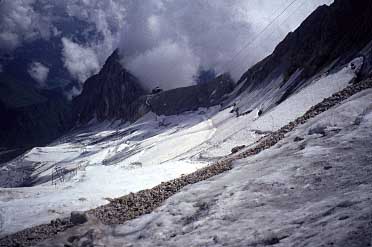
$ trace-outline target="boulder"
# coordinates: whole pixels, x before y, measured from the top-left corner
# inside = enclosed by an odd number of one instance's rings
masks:
[[[74,212],[71,212],[70,220],[73,225],[78,225],[86,223],[88,220],[87,216],[85,212],[76,211],[72,211]]]

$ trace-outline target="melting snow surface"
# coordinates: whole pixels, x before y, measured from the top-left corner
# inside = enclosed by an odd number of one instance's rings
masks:
[[[206,120],[207,116],[196,113],[190,113],[179,117],[175,116],[164,119],[166,123],[151,113],[133,125],[124,128],[116,127],[112,131],[96,129],[81,132],[65,138],[59,143],[46,147],[33,149],[17,160],[9,164],[8,169],[4,167],[3,180],[7,179],[13,182],[13,176],[19,175],[16,171],[10,170],[12,166],[22,164],[31,165],[35,168],[33,175],[36,185],[28,188],[0,188],[0,206],[1,236],[35,225],[45,223],[55,218],[66,216],[73,210],[87,210],[109,202],[104,198],[113,198],[125,195],[129,193],[153,187],[161,183],[189,173],[208,165],[208,161],[182,160],[177,157],[206,141],[216,131],[210,121]],[[71,170],[72,172],[65,176],[65,180],[50,180],[56,166]],[[56,182],[55,186],[51,182]]]
[[[2,166],[0,174],[0,187],[16,187],[24,184],[25,170],[32,174],[31,188],[0,188],[0,236],[15,232],[31,226],[46,223],[53,219],[67,216],[72,210],[84,210],[96,207],[108,202],[105,198],[121,196],[144,189],[150,188],[160,183],[194,171],[209,164],[219,157],[229,154],[233,147],[252,144],[264,135],[261,131],[274,130],[301,115],[312,106],[345,87],[355,76],[355,66],[349,65],[335,74],[331,74],[311,83],[305,88],[265,114],[257,118],[257,109],[237,119],[231,108],[220,111],[219,107],[204,109],[175,116],[164,117],[149,113],[132,125],[116,123],[93,124],[87,128],[76,131],[47,147],[35,148],[24,155]],[[56,167],[70,172],[63,181],[57,180],[55,185],[51,179]]]
[[[202,182],[185,187],[182,191],[172,197],[152,213],[128,222],[124,225],[104,226],[94,221],[61,234],[56,238],[38,246],[63,246],[69,236],[82,236],[93,228],[93,244],[105,246],[265,246],[273,245],[284,247],[313,246],[369,246],[372,237],[370,225],[372,217],[372,90],[368,90],[356,95],[346,102],[320,115],[297,129],[274,147],[252,157],[235,162],[234,168],[230,171]],[[325,129],[325,136],[317,134],[311,135],[309,131],[320,126]],[[302,137],[304,141],[294,142],[295,137]]]

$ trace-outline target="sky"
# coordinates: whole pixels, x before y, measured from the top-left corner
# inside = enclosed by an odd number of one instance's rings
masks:
[[[90,76],[97,73],[107,58],[115,48],[120,48],[123,66],[128,69],[142,81],[145,88],[150,89],[159,86],[164,89],[169,89],[193,84],[193,78],[199,69],[213,69],[218,73],[230,72],[236,80],[251,66],[272,52],[275,47],[285,36],[288,32],[293,30],[320,4],[330,4],[333,0],[180,0],[8,0],[0,0],[0,51],[12,52],[26,43],[41,39],[46,40],[57,39],[61,46],[60,58],[71,76],[82,83]],[[49,68],[38,61],[33,61],[29,68],[29,73],[42,86],[48,76]],[[271,25],[267,27],[280,13],[284,13]]]

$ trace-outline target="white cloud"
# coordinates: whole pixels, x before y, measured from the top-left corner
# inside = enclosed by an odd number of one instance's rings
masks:
[[[0,33],[0,46],[2,50],[7,50],[5,51],[13,50],[20,45],[20,41],[19,38],[17,34],[10,32],[4,31]]]
[[[78,96],[81,92],[81,90],[77,89],[74,85],[71,90],[67,91],[64,92],[66,98],[71,101],[74,97]]]
[[[69,39],[64,37],[62,38],[63,50],[63,58],[64,64],[66,68],[73,77],[82,83],[89,77],[94,74],[98,72],[100,68],[100,65],[97,56],[92,48],[82,46],[74,42]]]
[[[91,40],[84,46],[88,46],[94,50],[100,63],[103,64],[112,51],[116,49],[118,46],[120,36],[120,32],[125,24],[126,1],[118,0],[83,0],[85,1],[77,0],[65,1],[66,6],[65,6],[67,14],[83,21],[94,25],[97,36],[95,40]]]
[[[289,31],[293,30],[319,4],[332,2],[329,0],[318,0],[308,1],[300,8],[296,5],[291,6],[285,14],[251,46],[243,50],[237,57],[233,56],[245,47],[276,16],[288,5],[288,1],[284,0],[273,1],[265,0],[249,0],[245,1],[237,0],[179,0],[175,1],[165,0],[148,0],[145,5],[142,1],[125,1],[127,10],[124,27],[121,34],[120,48],[127,62],[138,77],[147,79],[146,84],[153,85],[155,80],[169,84],[169,73],[173,72],[173,67],[190,67],[190,61],[194,62],[193,67],[200,65],[207,68],[214,68],[218,73],[230,71],[236,79],[248,68],[270,53]],[[183,48],[177,53],[168,53],[166,59],[159,53],[159,59],[155,59],[155,51],[164,49],[164,43],[169,41],[174,45]],[[173,78],[173,87],[178,87],[184,85],[183,79],[189,78],[190,70],[182,70],[177,73],[179,78]],[[172,66],[168,67],[168,61],[178,61]],[[179,59],[184,57],[189,59]],[[149,62],[144,62],[145,58]]]
[[[68,0],[64,1],[50,0],[2,0],[0,4],[0,49],[13,49],[27,41],[39,38],[48,39],[51,35],[63,38],[63,57],[66,67],[75,78],[82,82],[99,68],[114,49],[120,47],[126,63],[137,76],[146,79],[145,83],[150,87],[157,83],[174,87],[185,85],[185,80],[190,78],[190,74],[200,65],[206,68],[213,68],[218,72],[232,71],[236,79],[249,67],[270,53],[288,32],[296,28],[318,5],[332,2],[332,0],[320,0],[298,1],[280,18],[252,45],[240,53],[238,57],[233,56],[255,37],[291,1],[285,0],[228,0],[104,0]],[[67,18],[71,20],[77,19],[90,24],[81,35],[87,38],[83,41],[73,33],[66,34],[62,29],[56,29],[56,22]],[[174,65],[169,68],[169,61],[174,61]]]
[[[199,62],[197,56],[195,56],[189,48],[181,46],[177,43],[173,43],[169,41],[165,41],[161,45],[138,56],[137,56],[127,64],[124,65],[135,74],[139,75],[141,81],[148,82],[144,85],[149,91],[158,86],[159,86],[163,89],[170,89],[177,85],[177,87],[189,86],[193,80],[193,75],[195,75],[198,69]]]
[[[0,50],[5,50],[10,51],[16,48],[26,41],[31,41],[38,38],[49,39],[51,34],[51,30],[52,26],[49,18],[44,17],[34,9],[35,0],[4,0],[0,2]]]
[[[41,63],[37,62],[34,62],[30,64],[28,70],[29,75],[36,81],[38,82],[40,88],[44,88],[46,87],[46,83],[45,83],[48,77],[49,71],[50,69]]]

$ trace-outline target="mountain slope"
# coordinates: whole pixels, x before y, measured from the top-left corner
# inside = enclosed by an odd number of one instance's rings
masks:
[[[47,147],[33,149],[17,159],[4,165],[0,174],[0,185],[9,189],[0,189],[2,236],[34,226],[0,241],[6,246],[18,240],[27,245],[35,244],[47,238],[52,238],[39,246],[92,244],[114,246],[130,245],[157,246],[177,245],[208,246],[263,246],[267,245],[288,246],[369,246],[368,230],[371,214],[371,115],[371,80],[360,81],[370,75],[371,52],[369,27],[363,26],[366,18],[372,14],[369,2],[342,0],[329,7],[321,7],[296,31],[298,39],[288,38],[280,44],[274,53],[247,72],[226,103],[185,113],[184,105],[173,103],[174,109],[163,108],[162,103],[171,103],[176,99],[165,95],[184,95],[177,90],[138,97],[139,105],[144,106],[147,113],[133,123],[114,121],[91,124],[75,130]],[[85,121],[89,121],[98,111],[106,120],[104,95],[91,88],[85,102],[101,107],[87,110]],[[73,227],[69,217],[71,210],[89,210],[97,218],[81,226]],[[354,17],[365,33],[358,34],[344,28],[344,16]],[[332,37],[334,30],[350,31],[337,36],[342,42],[335,42],[333,38],[328,38],[317,47],[320,37]],[[159,100],[159,110],[150,113],[151,99]],[[300,61],[293,73],[287,73],[293,61]],[[182,98],[192,110],[194,99]],[[350,42],[358,36],[366,38],[360,42]],[[29,188],[11,188],[26,184],[33,186]],[[57,218],[64,218],[44,225],[36,226]],[[313,45],[325,53],[311,50]],[[206,96],[213,96],[213,91],[207,90]],[[63,172],[56,177],[56,170]],[[311,34],[319,39],[313,41]],[[104,224],[125,224],[109,226]],[[331,21],[329,15],[337,19]],[[192,173],[196,168],[204,168]]]
[[[46,145],[51,141],[58,137],[71,127],[72,121],[71,110],[69,102],[60,93],[48,90],[39,90],[31,86],[17,80],[4,73],[0,73],[0,114],[2,118],[0,125],[0,147],[6,150],[12,149],[23,150],[38,145]]]
[[[120,225],[106,226],[94,219],[82,226],[75,227],[56,237],[36,246],[64,246],[70,242],[73,235],[75,244],[87,243],[114,246],[272,246],[336,246],[341,247],[360,246],[369,246],[371,239],[370,227],[372,212],[371,202],[372,198],[371,182],[372,176],[371,157],[372,137],[372,90],[369,89],[353,96],[348,100],[310,120],[302,126],[298,127],[275,146],[254,156],[234,162],[232,170],[223,174],[184,188],[177,194],[166,200],[162,206],[151,213]],[[113,207],[106,217],[113,215],[112,220],[116,221],[115,210],[120,210],[120,201],[129,203],[136,195],[112,203]],[[173,184],[177,185],[177,181],[168,184],[170,190]],[[126,217],[124,210],[119,217]],[[141,205],[142,200],[138,199],[137,205]],[[323,132],[316,132],[321,128]]]
[[[81,123],[86,123],[93,119],[96,119],[100,121],[107,119],[116,119],[121,118],[125,120],[132,119],[134,113],[130,106],[140,97],[146,93],[141,86],[140,81],[120,65],[119,51],[117,49],[107,60],[100,73],[90,78],[85,82],[82,94],[75,98],[73,102],[78,121]]]
[[[148,103],[150,110],[158,115],[164,115],[168,116],[173,115],[180,114],[187,111],[194,111],[201,107],[211,107],[219,104],[224,101],[229,93],[231,93],[234,88],[234,82],[228,74],[223,74],[205,83],[171,90],[162,92],[149,97]]]
[[[226,95],[230,93],[234,87],[234,82],[228,74],[224,74],[206,83],[154,93],[152,94],[148,93],[142,88],[141,83],[138,79],[124,68],[120,63],[119,51],[117,49],[107,60],[101,71],[87,80],[85,84],[81,95],[75,98],[73,103],[78,122],[82,124],[85,124],[92,120],[97,120],[101,122],[105,120],[119,120],[132,122],[137,120],[144,115],[151,111],[159,115],[173,115],[180,114],[187,111],[194,111],[201,107],[209,107],[217,105],[226,99]]]
[[[370,43],[372,39],[372,28],[370,24],[370,16],[372,12],[372,1],[337,0],[330,6],[321,6],[310,15],[300,26],[297,30],[289,34],[276,48],[272,54],[248,70],[241,78],[238,83],[240,86],[235,95],[241,95],[240,99],[231,99],[239,102],[240,106],[245,110],[251,110],[257,107],[267,110],[280,103],[305,85],[312,78],[316,75],[325,74],[336,71],[354,58],[360,56],[364,57],[364,61],[368,61],[364,65],[360,74],[363,78],[367,76],[372,72],[371,61]],[[254,95],[257,90],[261,91],[261,99],[267,96],[271,101],[265,103]]]

